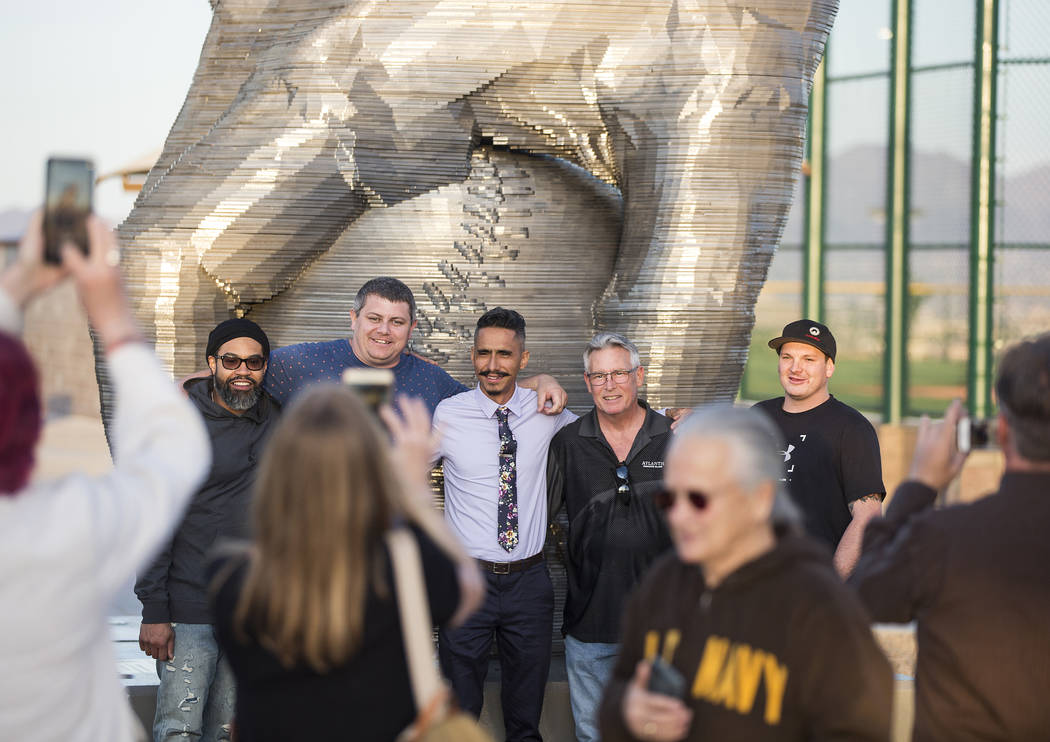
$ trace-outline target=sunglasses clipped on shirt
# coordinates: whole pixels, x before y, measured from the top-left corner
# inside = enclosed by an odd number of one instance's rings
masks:
[[[266,363],[266,359],[260,355],[254,355],[244,358],[233,354],[224,354],[218,358],[226,370],[237,370],[243,362],[249,371],[259,371],[263,369]]]
[[[631,490],[628,474],[628,469],[626,465],[621,464],[615,470],[615,475],[618,481],[617,494],[617,498],[621,503],[626,504],[630,496]]]
[[[653,493],[653,501],[657,508],[665,512],[670,511],[677,499],[677,495],[667,490],[660,490]],[[689,491],[683,494],[695,510],[702,511],[706,509],[709,503],[708,495],[698,491]]]

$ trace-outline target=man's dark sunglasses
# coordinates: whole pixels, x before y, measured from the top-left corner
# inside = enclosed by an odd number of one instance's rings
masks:
[[[628,469],[626,465],[619,465],[615,470],[615,474],[619,483],[617,489],[617,496],[620,501],[625,503],[630,495],[631,489],[628,474]]]
[[[224,368],[228,370],[237,370],[243,362],[249,371],[260,371],[266,366],[266,359],[260,355],[253,355],[246,358],[243,358],[234,354],[223,354],[219,358]]]
[[[653,494],[653,501],[657,508],[665,512],[669,511],[673,506],[676,500],[675,494],[667,490],[659,490]],[[693,508],[699,511],[705,510],[709,504],[709,500],[706,494],[696,491],[688,491],[685,495]]]

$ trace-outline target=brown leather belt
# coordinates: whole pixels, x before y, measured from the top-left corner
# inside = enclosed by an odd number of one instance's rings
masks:
[[[491,562],[480,559],[476,560],[483,570],[499,575],[504,575],[520,571],[539,563],[544,560],[544,555],[542,551],[532,556],[521,560],[510,562]]]

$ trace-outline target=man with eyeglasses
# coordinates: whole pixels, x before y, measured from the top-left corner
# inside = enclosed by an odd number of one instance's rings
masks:
[[[664,454],[671,437],[671,420],[651,409],[638,395],[645,375],[636,346],[624,336],[608,331],[594,335],[583,354],[584,378],[595,404],[590,412],[564,428],[552,439],[548,459],[548,518],[553,522],[564,504],[568,525],[565,554],[568,589],[563,619],[570,698],[578,742],[598,740],[597,709],[616,660],[623,602],[656,557],[671,546],[667,526],[654,506],[650,495],[660,487],[664,464]]]
[[[184,391],[203,416],[212,444],[213,464],[207,480],[198,490],[170,542],[137,581],[134,589],[143,606],[139,641],[141,649],[156,662],[160,680],[153,733],[154,741],[189,736],[206,740],[229,740],[234,708],[235,692],[232,675],[216,643],[212,618],[209,610],[205,567],[207,555],[219,540],[246,536],[253,477],[266,440],[280,412],[280,405],[262,388],[270,350],[268,338],[257,324],[247,319],[230,319],[219,324],[210,334],[205,354],[211,374],[208,378],[191,378],[184,383]]]
[[[667,453],[663,487],[653,500],[666,514],[675,549],[656,562],[629,599],[623,622],[621,651],[600,710],[601,728],[604,742],[701,740],[796,741],[829,739],[887,741],[891,734],[892,671],[870,631],[869,619],[856,596],[837,577],[827,552],[802,534],[798,512],[781,481],[780,436],[773,422],[758,411],[719,406],[697,411],[680,425]]]

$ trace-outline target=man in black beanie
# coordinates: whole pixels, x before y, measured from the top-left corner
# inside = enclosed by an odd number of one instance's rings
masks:
[[[222,322],[210,333],[205,353],[211,377],[187,379],[183,389],[204,418],[212,444],[213,466],[208,478],[196,494],[170,543],[136,582],[135,590],[144,608],[139,643],[146,655],[156,660],[160,680],[153,734],[155,742],[183,736],[220,740],[229,739],[234,709],[235,691],[231,673],[216,642],[207,598],[206,557],[218,540],[246,536],[254,472],[266,440],[279,414],[280,406],[262,387],[271,348],[267,336],[257,324],[247,319],[232,319]]]

